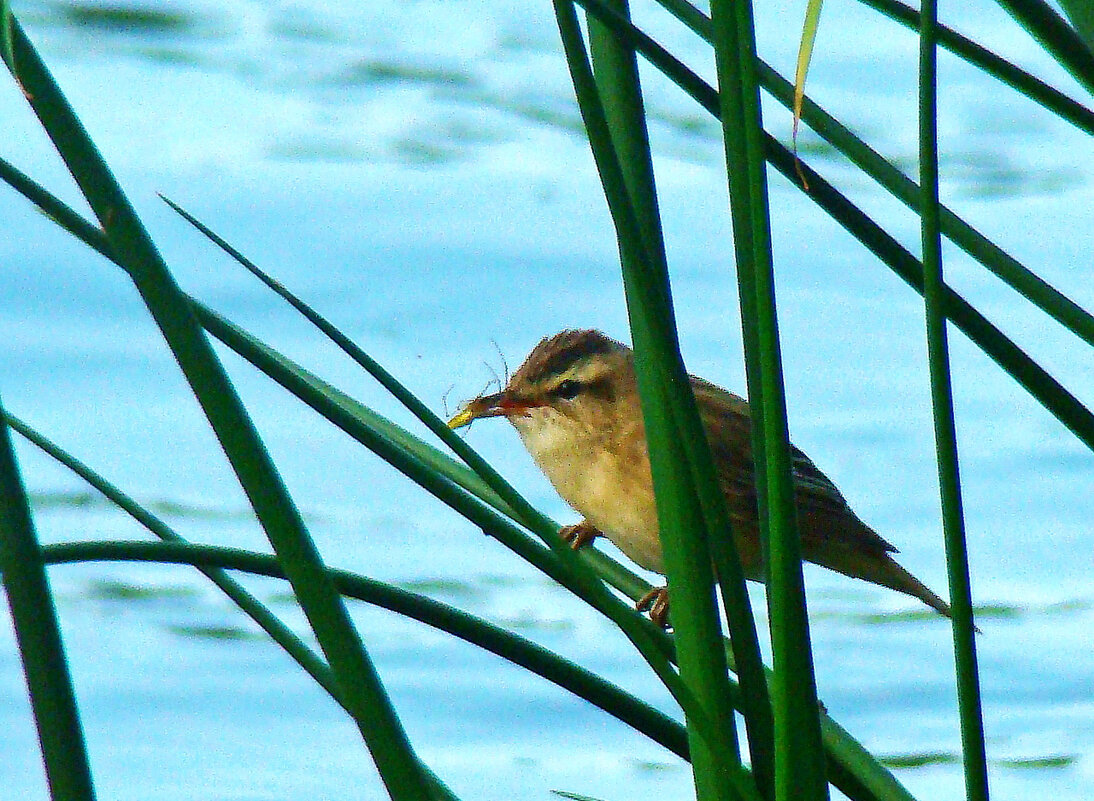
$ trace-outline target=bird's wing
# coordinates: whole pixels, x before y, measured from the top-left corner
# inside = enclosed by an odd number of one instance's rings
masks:
[[[803,540],[812,535],[826,542],[834,539],[875,552],[897,552],[896,548],[859,519],[833,482],[799,449],[791,445],[792,472],[795,484],[796,503],[798,508]],[[808,551],[808,543],[802,545]]]
[[[756,513],[756,494],[752,451],[750,406],[744,399],[704,380],[693,377],[692,384],[700,414],[707,432],[717,472],[730,504],[738,510],[747,509],[754,520]],[[791,444],[791,466],[804,550],[809,551],[814,539],[817,545],[836,539],[873,551],[892,552],[897,550],[856,516],[837,487],[801,450]]]
[[[692,385],[701,419],[707,434],[718,478],[732,507],[746,504],[748,508],[755,508],[755,485],[752,453],[750,409],[747,402],[742,398],[700,378],[692,377]]]

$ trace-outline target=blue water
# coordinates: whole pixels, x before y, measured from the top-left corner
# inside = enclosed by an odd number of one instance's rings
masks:
[[[439,411],[481,390],[505,357],[513,368],[540,336],[568,326],[594,326],[625,338],[626,321],[610,223],[578,120],[548,4],[447,2],[150,4],[136,21],[61,2],[16,2],[15,9],[126,188],[185,289],[384,413],[407,420],[377,388],[163,206],[154,193],[170,195],[315,304]],[[181,568],[94,565],[51,570],[101,799],[378,799],[383,793],[356,730],[327,698],[199,577]],[[992,789],[998,799],[1085,799],[1094,795],[1094,572],[1090,551],[1094,457],[959,333],[951,338],[974,596],[994,609],[979,640]],[[161,339],[121,271],[64,237],[13,192],[0,192],[0,389],[5,405],[147,504],[171,504],[168,520],[193,540],[262,548],[265,541]],[[791,433],[923,580],[945,590],[920,299],[776,175],[770,185]],[[676,714],[627,642],[600,619],[226,353],[224,360],[328,561],[433,595],[526,634]],[[607,800],[690,797],[689,774],[676,758],[541,680],[391,614],[353,605],[365,641],[422,758],[463,798],[542,799],[558,788]],[[1094,307],[1088,267],[1094,247],[1094,170],[1089,139],[944,56],[941,113],[943,197],[956,211],[1088,310]],[[911,600],[807,567],[819,688],[828,711],[876,754],[929,765],[896,770],[920,798],[962,798],[949,628],[940,620],[915,620]],[[651,74],[647,88],[683,346],[690,370],[739,391],[744,382],[718,131],[677,91]],[[826,8],[809,92],[904,169],[915,170],[915,38],[858,6]],[[947,250],[947,279],[1090,406],[1094,404],[1094,357],[959,251]],[[81,484],[29,447],[17,449],[45,541],[142,536],[120,515],[80,497]],[[46,791],[10,625],[0,625],[0,798],[45,798]],[[73,203],[79,198],[13,85],[0,82],[5,157]],[[1082,99],[1082,93],[995,4],[966,2],[947,21]],[[563,522],[573,519],[502,423],[477,425],[468,437],[538,504]],[[917,251],[917,221],[804,133],[802,143],[813,164]],[[761,53],[781,71],[792,72],[801,3],[767,3],[757,10]],[[709,78],[712,59],[692,35],[642,4],[637,12],[659,38]],[[275,581],[248,584],[301,632],[304,624]],[[771,130],[788,139],[789,117],[773,105],[765,108]]]

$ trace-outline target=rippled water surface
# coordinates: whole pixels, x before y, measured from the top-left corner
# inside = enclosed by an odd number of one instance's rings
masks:
[[[181,203],[317,306],[439,411],[482,389],[505,357],[512,368],[541,336],[567,326],[596,326],[623,338],[627,328],[611,227],[573,100],[548,2],[110,3],[16,2],[13,6],[141,213],[185,289],[353,394],[406,423],[384,394],[160,203],[158,191]],[[358,734],[337,707],[194,572],[172,567],[83,565],[50,570],[101,798],[120,800],[382,798],[382,791]],[[970,552],[983,635],[979,642],[993,797],[1077,801],[1094,796],[1094,570],[1091,555],[1094,458],[1075,438],[958,333],[951,340]],[[0,391],[7,407],[148,504],[190,539],[260,549],[265,542],[160,337],[121,272],[63,236],[10,190],[0,192]],[[791,433],[836,481],[864,518],[901,549],[904,563],[933,587],[945,590],[920,299],[778,176],[771,192]],[[574,659],[676,714],[625,640],[605,622],[226,353],[223,358],[328,561],[468,609]],[[675,757],[543,681],[393,614],[353,604],[364,639],[422,758],[463,798],[542,799],[554,788],[612,800],[690,797],[689,773]],[[943,197],[958,213],[1087,309],[1094,308],[1091,144],[1086,137],[945,56],[941,97]],[[962,798],[949,627],[901,596],[807,568],[819,688],[828,710],[923,799]],[[684,352],[691,370],[739,391],[744,386],[721,148],[716,125],[670,85],[650,74],[646,82]],[[857,5],[826,7],[809,92],[903,169],[915,173],[915,37]],[[959,251],[947,250],[947,280],[1089,405],[1094,405],[1094,357]],[[139,530],[22,442],[17,450],[45,541],[142,536]],[[47,794],[10,627],[0,625],[0,798],[43,798]],[[0,85],[4,157],[74,203],[79,198],[11,82]],[[1084,95],[995,4],[963,3],[947,21],[1080,98]],[[912,249],[918,250],[917,222],[807,131],[800,152]],[[563,522],[574,519],[501,423],[482,423],[467,434],[530,498]],[[781,72],[792,73],[802,5],[759,3],[760,53]],[[635,11],[664,44],[709,78],[712,60],[696,37],[643,3]],[[305,626],[277,581],[248,584],[297,629]],[[773,133],[789,140],[790,119],[773,104],[764,110]]]

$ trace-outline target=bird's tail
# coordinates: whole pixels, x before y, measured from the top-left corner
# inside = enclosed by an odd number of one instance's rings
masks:
[[[880,552],[866,553],[840,549],[835,553],[826,553],[824,558],[815,560],[820,564],[848,576],[872,582],[917,598],[946,617],[952,617],[951,609],[949,605],[891,557],[888,553]]]

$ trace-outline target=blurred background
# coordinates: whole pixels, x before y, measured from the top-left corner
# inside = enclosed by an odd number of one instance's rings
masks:
[[[467,1],[97,3],[17,0],[13,6],[187,291],[377,409],[411,425],[379,389],[158,200],[157,191],[180,203],[332,319],[439,412],[450,411],[524,356],[541,337],[566,327],[595,327],[628,338],[613,232],[574,102],[549,3]],[[100,797],[120,800],[380,798],[384,794],[355,728],[326,696],[191,569],[92,565],[51,569]],[[974,599],[984,607],[979,644],[994,797],[1076,801],[1094,796],[1094,495],[1094,456],[959,333],[951,337]],[[0,388],[5,406],[159,512],[191,540],[263,549],[266,542],[168,351],[123,272],[69,238],[10,189],[0,189]],[[920,298],[772,170],[771,200],[791,435],[925,582],[946,595]],[[599,618],[226,352],[226,364],[329,563],[435,596],[537,639],[668,710],[672,706],[623,637]],[[671,755],[539,679],[394,615],[354,605],[353,614],[420,755],[463,798],[545,799],[553,788],[615,801],[692,796],[690,773]],[[939,59],[942,201],[1084,308],[1093,309],[1094,171],[1090,139],[946,54]],[[949,627],[905,597],[810,567],[806,571],[820,694],[832,716],[889,763],[917,797],[963,797]],[[645,82],[683,350],[690,370],[740,393],[744,382],[720,130],[686,96],[651,72]],[[807,92],[909,174],[916,173],[916,36],[856,3],[825,7]],[[1094,355],[957,250],[946,249],[946,279],[1089,406],[1094,405]],[[17,444],[44,541],[143,536],[134,526],[30,446]],[[0,740],[6,797],[45,798],[46,790],[13,634],[0,624]],[[973,0],[945,10],[943,21],[1084,101],[1083,93],[995,3]],[[3,157],[82,209],[79,196],[13,82],[0,80]],[[803,128],[798,152],[917,253],[918,221]],[[502,422],[473,426],[467,436],[530,498],[562,522],[575,521]],[[804,2],[757,4],[760,56],[792,77]],[[659,10],[639,1],[634,13],[655,36],[710,80],[714,69],[707,46]],[[277,582],[248,583],[294,624],[303,625]],[[789,141],[790,116],[772,103],[764,111],[772,134]]]

